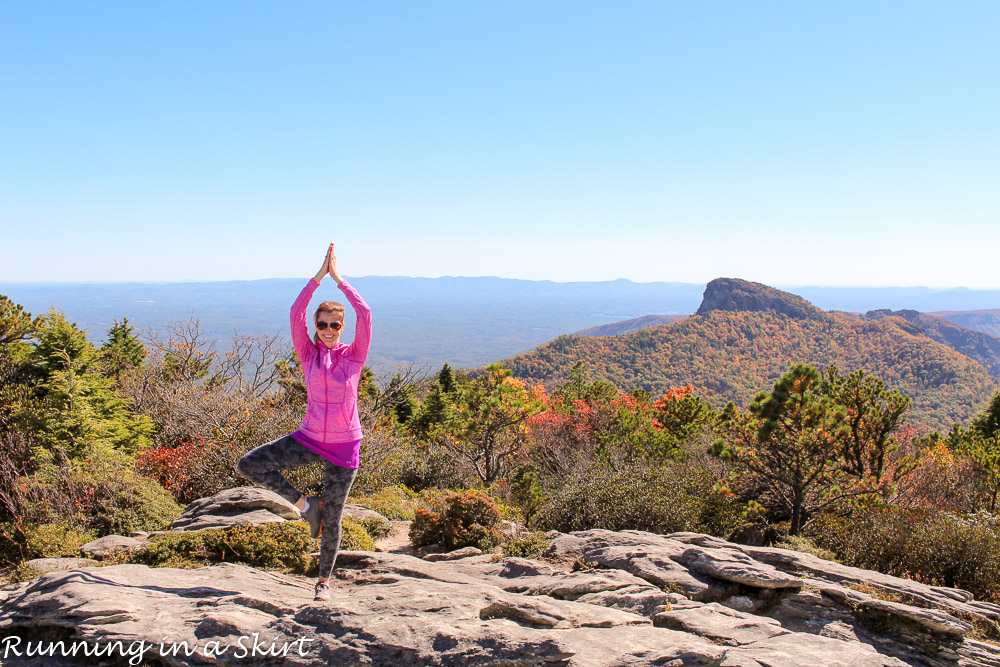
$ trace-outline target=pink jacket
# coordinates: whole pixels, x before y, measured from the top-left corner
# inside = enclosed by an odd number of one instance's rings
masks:
[[[303,369],[307,388],[308,406],[301,428],[291,435],[297,440],[343,467],[357,467],[359,442],[363,435],[357,407],[358,382],[368,354],[371,337],[371,310],[353,287],[346,280],[338,286],[356,311],[356,328],[354,340],[350,345],[339,343],[329,349],[323,342],[314,342],[309,335],[307,320],[307,308],[311,297],[319,285],[314,279],[310,279],[291,307],[290,317],[292,340]],[[335,445],[348,443],[353,447],[330,447]]]

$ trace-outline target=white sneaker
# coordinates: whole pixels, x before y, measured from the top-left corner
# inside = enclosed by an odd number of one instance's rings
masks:
[[[327,582],[317,582],[315,589],[315,594],[314,601],[325,601],[330,600],[331,596],[330,588]]]

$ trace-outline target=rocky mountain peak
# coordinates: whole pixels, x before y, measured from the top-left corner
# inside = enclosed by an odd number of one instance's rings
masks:
[[[798,319],[814,319],[823,315],[823,311],[800,297],[759,283],[733,278],[719,278],[708,283],[700,306],[695,315],[704,315],[716,310],[739,312],[771,312],[783,314]]]

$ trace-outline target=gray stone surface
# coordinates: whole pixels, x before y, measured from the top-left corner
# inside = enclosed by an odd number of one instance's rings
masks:
[[[372,518],[381,520],[391,524],[390,520],[380,513],[362,505],[348,503],[344,506],[343,515],[357,519],[365,519]]]
[[[0,591],[0,636],[13,635],[29,640],[57,636],[99,643],[110,640],[187,643],[203,650],[211,640],[230,647],[229,654],[210,659],[201,654],[159,657],[163,664],[318,665],[529,665],[604,666],[700,665],[718,667],[904,667],[998,667],[1000,646],[970,638],[972,621],[988,622],[993,606],[978,603],[966,593],[868,573],[793,552],[744,547],[696,534],[656,535],[639,531],[584,531],[555,537],[544,559],[504,558],[486,553],[437,563],[399,552],[341,552],[329,602],[312,602],[313,580],[226,564],[191,570],[125,565],[52,572]],[[285,658],[236,656],[241,638],[249,650],[254,634],[268,646],[291,647]],[[3,667],[30,663],[7,659]]]
[[[482,550],[472,546],[441,553],[432,553],[424,555],[423,559],[431,562],[452,560],[456,560],[475,556],[482,555]]]
[[[97,560],[86,558],[70,558],[41,558],[29,560],[25,562],[26,566],[40,573],[58,570],[66,570],[99,565]]]
[[[669,608],[653,615],[653,623],[658,626],[691,633],[707,638],[716,643],[733,646],[740,646],[758,643],[776,636],[788,634],[788,630],[783,629],[778,621],[766,617],[740,612],[716,603],[702,603],[693,601],[673,593],[669,600]]]

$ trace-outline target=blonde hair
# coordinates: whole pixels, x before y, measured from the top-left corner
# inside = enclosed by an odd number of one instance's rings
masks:
[[[333,301],[323,301],[317,308],[314,315],[314,324],[318,319],[319,315],[324,312],[339,314],[342,322],[345,318],[345,308],[341,303]],[[314,334],[314,344],[319,342],[319,334],[318,331]]]

